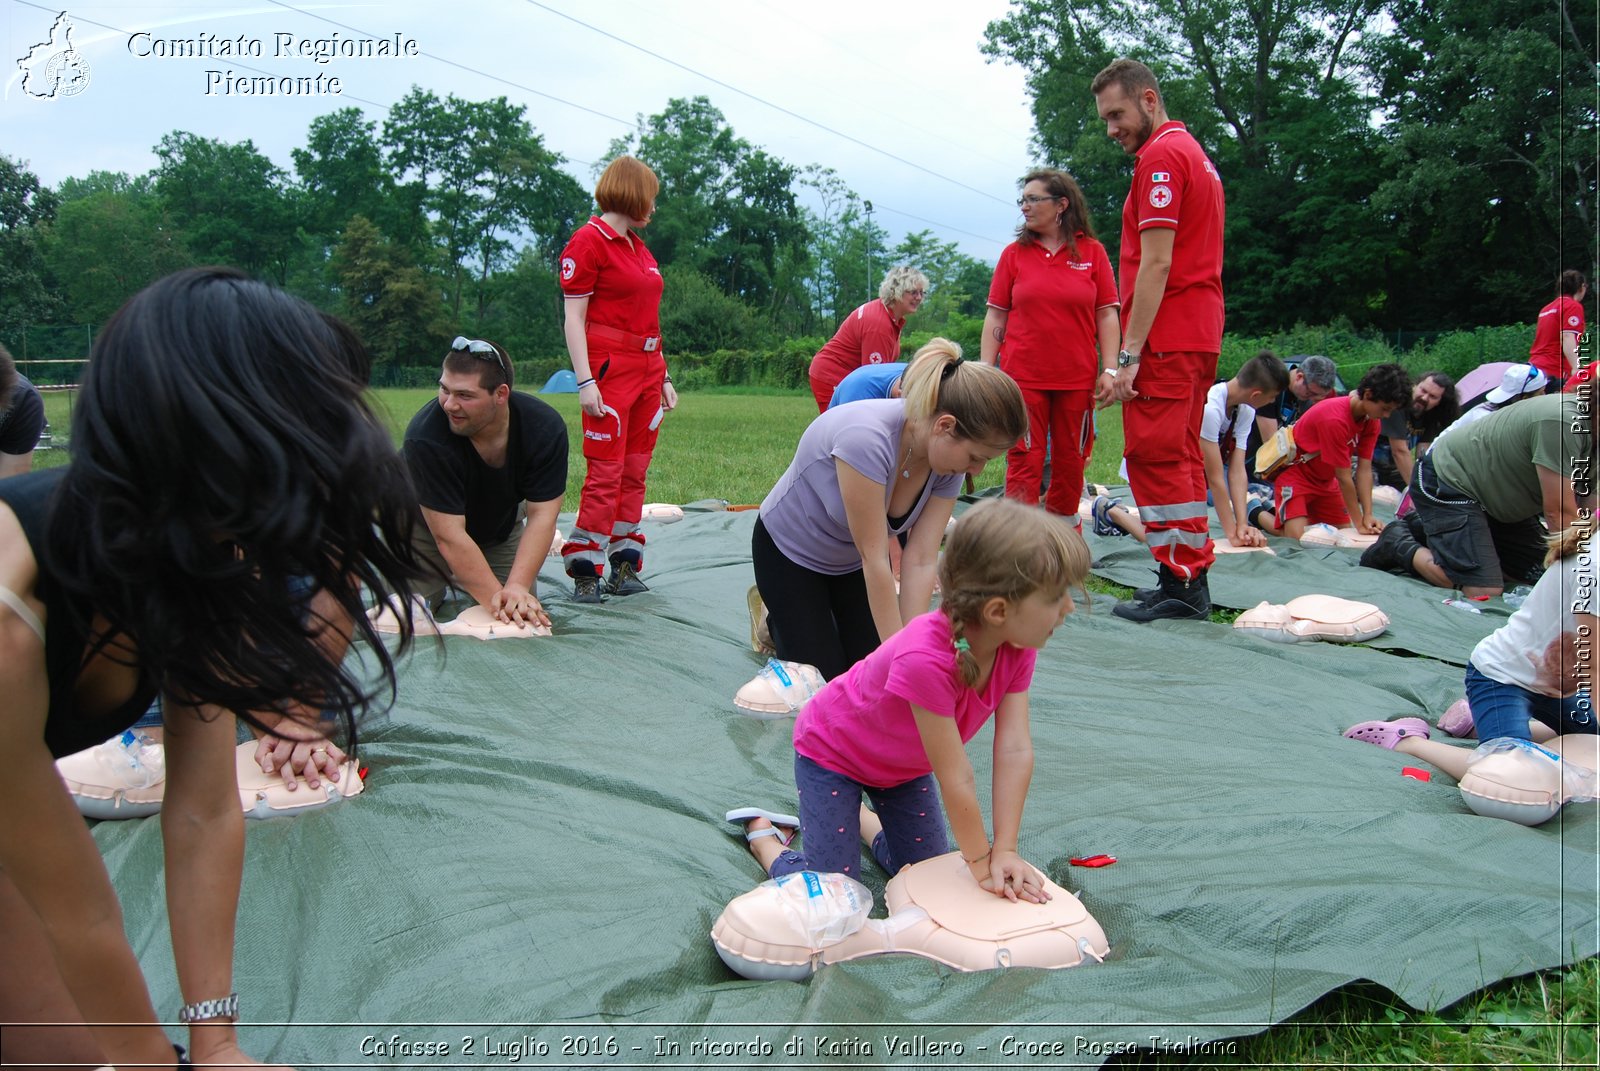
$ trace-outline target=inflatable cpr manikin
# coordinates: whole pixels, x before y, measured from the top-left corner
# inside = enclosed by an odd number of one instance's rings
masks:
[[[1313,640],[1337,642],[1359,642],[1378,636],[1388,628],[1388,616],[1375,605],[1319,594],[1299,596],[1282,606],[1263,602],[1236,617],[1234,627],[1276,642],[1299,642]]]
[[[676,505],[668,503],[649,503],[642,506],[641,519],[664,523],[673,523],[684,519],[684,512],[682,508]]]
[[[770,658],[755,678],[738,689],[734,699],[736,708],[749,715],[763,719],[773,719],[797,713],[826,683],[817,669],[809,665]]]
[[[1235,545],[1227,536],[1213,541],[1214,552],[1218,554],[1229,554],[1262,552],[1276,557],[1276,552],[1267,546],[1249,546]]]
[[[160,812],[165,792],[164,747],[130,730],[121,737],[58,760],[57,768],[82,815],[101,820],[146,817]],[[256,741],[241,743],[236,749],[236,773],[243,814],[248,818],[266,818],[312,810],[361,793],[365,786],[353,761],[342,764],[338,783],[322,778],[318,788],[310,789],[303,781],[291,792],[278,774],[265,774],[255,760]]]
[[[1374,505],[1382,504],[1392,508],[1398,508],[1403,497],[1403,491],[1385,484],[1380,484],[1373,487],[1371,497]]]
[[[873,897],[863,885],[844,875],[800,872],[767,882],[729,902],[710,933],[718,954],[729,967],[747,979],[803,981],[823,965],[890,953],[916,954],[962,971],[1015,967],[1061,969],[1104,960],[1110,949],[1103,930],[1075,896],[1046,879],[1044,885],[1054,898],[1044,904],[1012,902],[982,890],[957,851],[903,868],[886,886],[887,919],[868,919]]]
[[[1378,537],[1357,532],[1354,528],[1337,528],[1325,523],[1319,523],[1308,527],[1299,540],[1302,546],[1334,546],[1344,548],[1364,548],[1376,542]]]
[[[452,620],[441,624],[435,620],[424,600],[413,596],[412,615],[413,632],[417,635],[465,636],[485,640],[547,637],[552,635],[551,628],[542,625],[510,624],[496,620],[488,609],[478,605],[465,609]],[[368,617],[376,631],[383,633],[397,633],[399,629],[395,598],[391,596],[383,605],[374,607],[368,611]]]
[[[1483,743],[1468,759],[1468,769],[1458,785],[1464,801],[1474,812],[1531,826],[1540,825],[1556,815],[1566,803],[1591,801],[1600,795],[1600,736],[1589,734],[1567,734],[1543,745],[1512,738],[1500,738]]]

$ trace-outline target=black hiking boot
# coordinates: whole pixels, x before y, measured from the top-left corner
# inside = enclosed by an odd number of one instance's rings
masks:
[[[1208,583],[1204,571],[1191,580],[1182,580],[1164,565],[1159,568],[1159,585],[1147,602],[1120,603],[1112,609],[1114,614],[1125,619],[1143,623],[1155,620],[1206,620],[1211,610]]]
[[[626,596],[649,591],[649,588],[638,577],[635,565],[631,560],[614,556],[611,560],[612,569],[606,583],[606,590],[608,594],[616,596]]]
[[[1366,548],[1358,559],[1361,566],[1386,571],[1399,576],[1418,577],[1412,563],[1419,546],[1405,519],[1397,519],[1385,526],[1375,543]]]
[[[581,575],[573,577],[574,591],[572,598],[575,603],[586,604],[599,604],[604,601],[601,592],[601,577],[593,575]]]

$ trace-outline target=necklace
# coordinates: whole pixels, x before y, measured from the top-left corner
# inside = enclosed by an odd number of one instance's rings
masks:
[[[901,478],[910,480],[911,476],[909,461],[913,447],[909,446],[902,464],[900,474]]]

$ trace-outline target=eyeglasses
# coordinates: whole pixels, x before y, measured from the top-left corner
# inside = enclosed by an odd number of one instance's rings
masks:
[[[1016,203],[1019,208],[1027,206],[1056,200],[1061,198],[1050,196],[1042,196],[1026,195],[1018,199]]]
[[[504,360],[498,350],[491,343],[481,340],[469,339],[464,336],[457,336],[452,343],[451,348],[453,352],[464,352],[483,360],[493,360],[500,368],[508,383],[511,377]]]
[[[922,289],[913,289],[915,290],[906,291],[904,296],[907,298],[913,298],[919,300],[923,299],[926,295],[926,291]]]

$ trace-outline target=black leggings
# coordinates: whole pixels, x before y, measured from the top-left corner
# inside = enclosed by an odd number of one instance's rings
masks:
[[[779,659],[815,666],[827,681],[839,676],[881,644],[867,596],[863,569],[840,575],[822,574],[793,562],[776,546],[759,516],[754,525],[752,556],[756,583],[768,611],[768,625]]]

